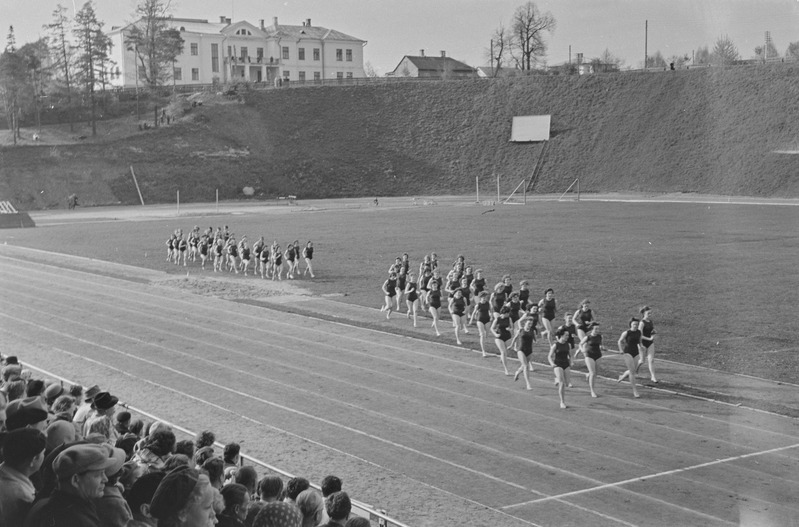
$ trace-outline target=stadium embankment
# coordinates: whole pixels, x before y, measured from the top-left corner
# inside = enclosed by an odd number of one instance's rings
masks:
[[[799,152],[799,65],[774,65],[652,73],[626,73],[590,76],[538,76],[508,79],[415,83],[383,83],[367,86],[313,87],[248,92],[237,101],[207,102],[168,127],[134,134],[123,140],[54,147],[5,148],[0,169],[0,192],[24,209],[64,206],[67,194],[77,192],[83,205],[140,202],[129,169],[134,165],[145,203],[173,202],[178,190],[182,201],[212,201],[218,188],[221,199],[241,198],[243,187],[252,187],[256,198],[293,194],[305,198],[470,193],[478,176],[482,187],[494,191],[498,175],[505,194],[533,173],[543,145],[510,143],[512,116],[552,114],[552,137],[533,191],[545,193],[562,192],[576,177],[587,192],[687,192],[766,197],[799,197],[799,156],[776,152]]]

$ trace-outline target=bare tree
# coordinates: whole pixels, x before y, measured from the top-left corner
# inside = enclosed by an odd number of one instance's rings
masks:
[[[378,78],[379,76],[378,72],[376,70],[369,60],[364,65],[364,69],[366,77],[369,78]]]
[[[514,34],[502,23],[493,33],[491,39],[491,47],[486,51],[490,60],[492,70],[492,76],[497,77],[503,65],[509,62],[512,46],[513,48]]]
[[[647,61],[646,68],[666,68],[667,64],[661,52],[658,50],[653,54],[648,56]]]
[[[153,88],[166,83],[171,80],[174,72],[174,63],[177,57],[182,53],[184,41],[177,29],[170,27],[169,23],[171,6],[171,0],[142,0],[137,6],[134,15],[138,20],[132,24],[130,32],[126,40],[126,46],[129,51],[134,51],[138,67],[141,72],[143,82]]]
[[[624,64],[624,60],[610,51],[607,47],[599,57],[598,57],[600,62],[603,64],[615,66],[617,69],[621,69]]]
[[[741,58],[737,48],[731,39],[727,35],[718,38],[711,54],[711,60],[714,64],[723,66],[732,64]]]
[[[518,68],[522,70],[530,71],[546,53],[547,47],[544,37],[546,33],[552,33],[556,27],[556,20],[550,12],[541,13],[536,4],[530,1],[516,9],[511,22],[511,29],[513,37],[512,57]]]

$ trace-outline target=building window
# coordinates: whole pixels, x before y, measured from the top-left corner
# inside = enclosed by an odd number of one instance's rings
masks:
[[[197,56],[198,54],[198,44],[196,43],[191,43],[190,46],[190,54],[193,56]]]
[[[192,81],[199,81],[199,69],[197,68],[192,68]]]
[[[298,74],[299,81],[302,83],[304,83],[306,79],[306,75],[305,71],[300,71]]]
[[[298,60],[305,60],[305,48],[299,48],[298,51]]]
[[[241,53],[241,59],[242,61],[246,61],[248,56],[248,49],[246,46],[242,46],[240,51]]]
[[[342,78],[343,80],[344,76],[343,72],[337,72],[337,79],[341,80]]]
[[[319,82],[321,79],[321,73],[319,72],[314,72],[314,80],[315,82]]]
[[[211,44],[211,62],[212,72],[217,73],[219,72],[219,44]]]
[[[351,49],[347,49],[346,52],[346,61],[351,62],[352,62],[353,58],[352,57],[352,51]]]
[[[282,57],[284,60],[288,60],[289,58],[289,47],[285,46],[283,47],[282,48]]]
[[[314,48],[313,51],[313,60],[315,61],[319,61],[320,59],[320,49],[318,48]]]
[[[341,49],[336,49],[336,61],[342,61],[343,59],[343,50]]]
[[[174,70],[174,80],[178,81],[182,81],[182,68],[180,67],[175,67]]]
[[[347,72],[346,77],[348,79],[352,79],[353,77],[353,73],[351,72]]]
[[[284,70],[283,73],[283,78],[287,80],[290,79],[290,74],[289,70]]]
[[[257,49],[256,47],[257,57],[259,62],[262,61],[263,57],[263,48],[259,47]]]

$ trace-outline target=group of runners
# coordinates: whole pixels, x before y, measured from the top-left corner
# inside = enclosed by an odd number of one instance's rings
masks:
[[[534,343],[540,338],[546,338],[549,351],[547,359],[554,371],[561,408],[566,408],[565,389],[571,387],[570,370],[578,355],[582,353],[588,372],[587,379],[592,398],[600,397],[596,391],[597,362],[609,348],[605,347],[596,317],[589,299],[584,299],[576,310],[565,312],[561,325],[556,322],[559,309],[554,290],[548,287],[539,301],[532,298],[528,280],[520,280],[518,291],[514,289],[510,275],[506,275],[492,288],[487,287],[483,271],[467,264],[463,255],[459,255],[448,270],[443,270],[435,253],[425,255],[418,269],[412,269],[408,254],[404,253],[390,265],[387,278],[383,284],[384,304],[381,309],[389,320],[393,311],[400,312],[403,300],[407,308],[405,314],[417,328],[420,311],[426,310],[432,318],[431,326],[440,337],[439,325],[441,310],[445,306],[451,318],[457,344],[462,345],[461,334],[469,333],[468,326],[473,325],[477,328],[482,356],[487,358],[486,339],[491,335],[498,350],[505,375],[512,375],[508,369],[507,356],[510,350],[515,350],[521,366],[513,374],[515,381],[523,376],[528,390],[532,390],[529,373],[534,370],[531,359]],[[645,306],[639,310],[640,317],[633,317],[617,342],[618,352],[623,356],[627,370],[618,378],[618,383],[628,377],[635,398],[639,397],[636,385],[637,370],[646,362],[652,382],[657,383],[654,360],[655,350],[655,333],[651,307]]]
[[[303,247],[298,240],[288,243],[284,251],[276,240],[268,246],[263,236],[251,244],[245,235],[238,241],[227,225],[214,230],[212,226],[201,232],[197,225],[185,236],[182,229],[178,229],[166,240],[167,254],[166,261],[178,265],[187,266],[189,261],[194,262],[199,261],[203,270],[208,262],[212,264],[214,272],[242,273],[246,276],[251,273],[265,279],[282,280],[285,272],[286,279],[293,279],[308,275],[315,277],[312,264],[314,253],[313,243],[309,240]],[[305,270],[300,269],[300,259],[305,261]]]

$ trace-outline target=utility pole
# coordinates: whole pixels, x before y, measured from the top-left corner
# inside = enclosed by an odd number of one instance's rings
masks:
[[[493,43],[493,39],[491,39],[490,42],[490,65],[492,78],[496,76],[495,72],[494,71],[494,61],[493,48],[494,44]]]
[[[645,72],[647,67],[648,51],[648,20],[646,20],[645,23],[645,53],[644,66],[644,70]]]

